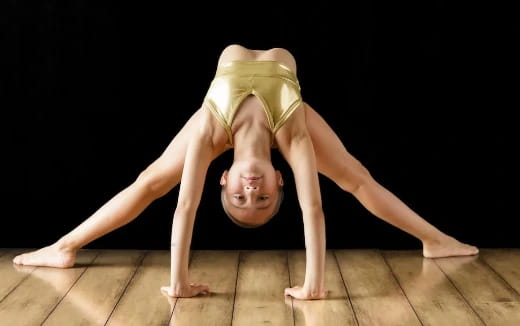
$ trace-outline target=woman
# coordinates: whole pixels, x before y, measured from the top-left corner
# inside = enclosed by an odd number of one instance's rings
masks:
[[[325,228],[318,177],[318,172],[333,180],[339,187],[355,196],[371,213],[421,240],[425,257],[440,257],[478,254],[478,248],[463,243],[442,232],[418,215],[393,194],[376,182],[358,160],[348,153],[340,140],[331,128],[313,108],[302,100],[295,58],[286,49],[253,50],[234,44],[226,47],[220,55],[215,76],[201,106],[187,122],[159,158],[144,170],[132,184],[119,193],[81,224],[50,246],[14,258],[15,264],[47,266],[66,268],[74,265],[76,251],[101,236],[132,221],[154,200],[164,195],[180,183],[179,196],[172,225],[171,254],[171,285],[161,288],[166,295],[174,297],[188,297],[209,291],[207,286],[188,283],[188,260],[195,215],[200,201],[207,170],[213,160],[231,148],[234,152],[233,162],[229,170],[224,171],[220,181],[222,188],[221,199],[226,214],[236,223],[245,227],[256,227],[265,223],[276,214],[283,196],[283,181],[281,173],[273,168],[271,161],[271,150],[276,147],[287,161],[294,175],[299,204],[303,215],[307,262],[304,285],[285,289],[285,294],[298,299],[320,299],[326,296],[324,280],[325,252]]]

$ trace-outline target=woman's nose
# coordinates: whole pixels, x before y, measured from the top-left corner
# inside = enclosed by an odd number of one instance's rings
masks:
[[[248,185],[247,186],[246,184],[245,189],[249,191],[257,190],[258,188],[258,186]]]

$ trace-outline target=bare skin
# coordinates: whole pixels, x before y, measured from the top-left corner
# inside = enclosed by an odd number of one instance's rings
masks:
[[[147,167],[134,182],[111,199],[91,216],[55,243],[47,247],[14,257],[14,264],[45,266],[64,268],[74,266],[76,251],[98,238],[132,221],[150,204],[156,199],[164,195],[180,183],[183,173],[189,145],[195,134],[199,132],[202,123],[212,132],[205,135],[207,156],[204,161],[206,165],[231,147],[227,141],[227,135],[202,106],[187,122],[159,158]],[[365,167],[346,150],[340,139],[320,115],[309,104],[304,104],[304,109],[299,110],[302,114],[296,115],[292,122],[278,132],[276,137],[283,155],[290,161],[291,149],[290,136],[304,121],[314,154],[315,168],[320,173],[334,181],[341,189],[354,195],[364,207],[376,216],[419,239],[423,245],[423,256],[429,258],[472,255],[478,254],[478,248],[465,244],[442,232],[422,218],[388,190],[375,181]],[[179,251],[174,258],[174,251],[172,247],[172,260],[176,260],[178,264],[172,267],[172,273],[177,270],[176,276],[172,276],[172,285],[162,288],[163,293],[177,297],[187,297],[209,292],[208,286],[191,284],[187,279],[187,264],[182,261],[187,256]],[[275,49],[263,51],[246,49],[238,46],[230,46],[227,59],[279,60],[296,72],[296,67],[293,58],[284,49]],[[252,126],[249,122],[261,112],[260,102],[254,98],[248,98],[243,104],[233,125],[233,134],[241,135],[241,132]],[[307,286],[286,289],[285,294],[298,299],[319,299],[325,297],[326,293],[322,284],[317,280],[313,290]],[[184,249],[186,250],[187,237],[191,239],[190,219],[175,218],[179,230],[187,229],[189,234],[181,237]],[[254,125],[258,138],[266,140],[265,122]],[[234,146],[235,153],[244,153],[244,157],[252,154],[242,149],[240,142]],[[309,272],[308,279],[323,277],[318,266],[314,273]],[[259,160],[271,159],[267,150],[262,154],[254,153]],[[183,215],[190,215],[196,205],[190,202]],[[319,253],[316,260],[309,259],[309,264],[322,265]],[[221,56],[218,63],[225,64],[227,56]],[[316,198],[316,194],[301,195],[308,198]],[[303,186],[298,189],[298,195],[305,191]],[[265,148],[267,143],[265,140],[259,147]],[[320,215],[319,210],[307,210]],[[182,279],[181,283],[176,282],[175,277]],[[201,190],[194,189],[196,196]],[[332,156],[326,154],[332,152],[337,154]],[[176,214],[182,211],[178,206]],[[172,240],[172,246],[178,245]]]
[[[442,232],[424,219],[411,209],[392,193],[377,182],[363,165],[347,151],[341,141],[332,129],[326,122],[311,106],[307,104],[307,126],[313,142],[319,172],[333,181],[343,190],[350,193],[369,211],[376,216],[419,239],[423,245],[423,255],[427,258],[435,258],[451,256],[475,255],[479,252],[477,247],[465,244]],[[330,156],[329,153],[336,153]]]

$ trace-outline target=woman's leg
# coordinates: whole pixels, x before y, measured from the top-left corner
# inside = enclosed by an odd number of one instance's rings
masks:
[[[355,196],[367,210],[376,216],[421,240],[423,245],[423,256],[428,257],[440,257],[478,254],[478,248],[464,244],[442,232],[424,219],[411,209],[392,193],[373,179],[368,170],[355,158],[348,152],[339,138],[323,118],[311,107],[307,103],[307,126],[312,139],[315,151],[318,171],[336,183],[339,187]]]
[[[74,265],[76,251],[87,244],[100,237],[132,221],[148,206],[156,199],[166,194],[180,182],[187,144],[195,122],[200,116],[199,109],[187,122],[161,155],[140,174],[134,182],[117,194],[79,225],[53,244],[38,250],[17,256],[13,260],[15,264],[46,266],[66,268]]]

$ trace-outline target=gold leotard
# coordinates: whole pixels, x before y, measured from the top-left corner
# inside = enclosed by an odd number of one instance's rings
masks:
[[[218,67],[214,78],[204,99],[206,106],[213,114],[226,131],[231,145],[233,144],[231,128],[234,118],[241,103],[247,96],[252,94],[258,97],[262,103],[272,135],[272,144],[274,145],[274,135],[286,121],[302,101],[299,83],[295,73],[279,62],[275,61],[232,61],[228,64]]]

